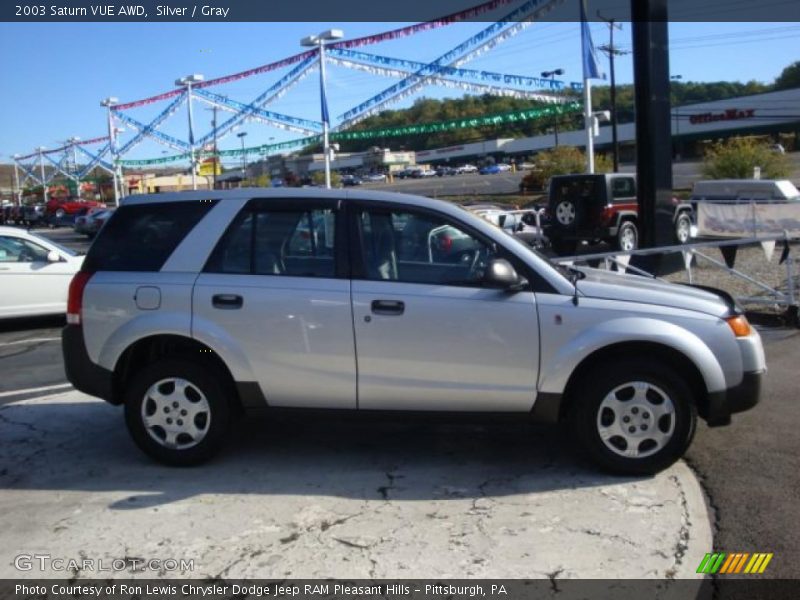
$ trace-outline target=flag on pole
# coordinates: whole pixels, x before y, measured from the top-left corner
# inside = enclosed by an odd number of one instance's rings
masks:
[[[586,17],[586,0],[579,0],[580,4],[581,35],[583,66],[583,77],[584,81],[591,79],[605,79],[606,75],[600,66],[598,59],[597,51],[593,43],[589,26]]]

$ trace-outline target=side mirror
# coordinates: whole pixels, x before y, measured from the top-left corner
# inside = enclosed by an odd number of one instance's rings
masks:
[[[60,262],[61,260],[61,256],[55,250],[52,250],[48,253],[47,257],[47,261],[51,263]]]
[[[484,277],[484,282],[490,287],[510,291],[521,291],[528,283],[526,279],[520,277],[510,262],[505,259],[492,259],[488,265]]]

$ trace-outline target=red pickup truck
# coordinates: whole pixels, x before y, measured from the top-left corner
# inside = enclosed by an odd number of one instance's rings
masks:
[[[54,216],[59,219],[68,215],[72,216],[78,214],[83,208],[105,207],[104,203],[86,200],[58,198],[52,198],[48,200],[46,207],[46,212],[48,216]]]

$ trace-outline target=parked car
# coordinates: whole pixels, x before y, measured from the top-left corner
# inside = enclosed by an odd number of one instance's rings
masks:
[[[447,166],[441,166],[436,168],[435,172],[437,176],[441,177],[446,175],[449,176],[454,176],[458,174],[457,169]]]
[[[346,174],[341,176],[341,181],[343,186],[348,187],[357,186],[362,184],[361,178],[355,175],[350,174]]]
[[[504,163],[499,163],[496,165],[500,172],[507,172],[512,170],[512,166],[508,164]]]
[[[497,174],[501,172],[499,165],[487,165],[480,168],[478,172],[482,175],[489,174]]]
[[[464,207],[470,211],[500,228],[506,232],[527,244],[538,248],[544,245],[543,231],[537,223],[536,210],[512,210],[494,207],[484,207],[478,205]]]
[[[762,203],[785,202],[800,202],[800,192],[790,180],[754,179],[720,179],[698,181],[694,184],[690,200],[692,204],[701,201],[713,202],[742,203],[758,202]]]
[[[74,230],[78,233],[85,235],[90,239],[94,237],[113,212],[113,209],[93,209],[84,215],[76,217],[74,225]]]
[[[757,403],[766,361],[759,336],[727,293],[686,285],[676,285],[631,275],[557,266],[484,220],[452,204],[414,196],[366,191],[241,189],[198,193],[129,196],[100,232],[69,289],[68,314],[62,342],[67,377],[77,389],[122,406],[132,439],[149,455],[168,464],[191,465],[210,458],[222,446],[234,413],[286,408],[374,411],[458,411],[518,414],[520,418],[568,424],[573,444],[606,470],[631,474],[659,472],[683,455],[692,440],[698,414],[711,425],[723,425]],[[298,233],[327,222],[326,243],[306,243]]]
[[[635,250],[638,246],[639,237],[638,205],[635,174],[623,173],[577,174],[555,176],[550,179],[548,205],[543,225],[545,233],[557,254],[573,255],[579,242],[597,243],[605,241],[614,247],[623,251]],[[673,197],[671,209],[676,243],[685,243],[690,239],[692,206]]]
[[[457,171],[460,173],[474,173],[478,172],[478,168],[475,166],[470,164],[466,164],[458,167],[457,166]]]
[[[63,198],[50,198],[46,205],[46,212],[48,216],[52,216],[57,219],[61,219],[67,216],[74,216],[79,214],[82,209],[95,207],[104,208],[105,204],[101,202],[71,198],[67,199]]]
[[[67,293],[70,282],[81,266],[84,257],[71,250],[56,244],[42,237],[18,228],[0,226],[0,314],[0,318],[62,314],[66,312]]]
[[[386,174],[382,173],[371,173],[363,176],[363,181],[368,182],[385,182],[387,178]]]

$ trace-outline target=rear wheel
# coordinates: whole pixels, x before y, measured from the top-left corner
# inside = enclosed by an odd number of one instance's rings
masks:
[[[651,474],[666,469],[684,454],[692,440],[696,426],[697,416],[692,392],[680,375],[671,369],[645,361],[631,360],[597,369],[585,378],[586,383],[577,390],[569,420],[573,440],[589,459],[607,470],[624,474]]]
[[[638,245],[638,230],[635,223],[632,221],[624,221],[620,226],[617,235],[617,245],[618,249],[624,252],[629,252],[637,249]]]
[[[186,466],[200,463],[208,459],[220,449],[229,428],[231,410],[229,400],[230,394],[228,386],[224,385],[225,378],[212,367],[182,359],[165,359],[147,366],[132,377],[125,398],[125,415],[128,428],[136,444],[147,454],[160,462],[171,465]]]

